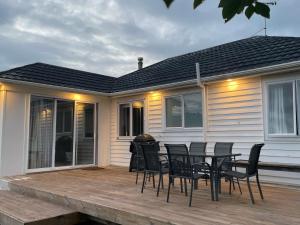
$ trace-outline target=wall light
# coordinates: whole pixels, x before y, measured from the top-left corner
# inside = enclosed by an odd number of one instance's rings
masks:
[[[78,94],[74,94],[74,100],[78,101],[81,100],[81,96]]]
[[[161,96],[161,93],[157,91],[151,91],[150,93],[149,91],[149,96],[151,99],[152,100],[160,100]]]
[[[231,91],[236,90],[238,87],[238,82],[236,81],[231,80],[233,79],[229,79],[227,80],[228,84],[228,89]]]

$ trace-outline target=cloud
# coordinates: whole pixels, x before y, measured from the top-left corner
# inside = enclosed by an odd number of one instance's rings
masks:
[[[137,69],[137,56],[143,56],[146,66],[166,58],[251,36],[263,27],[264,19],[257,16],[249,21],[243,16],[238,16],[228,23],[224,23],[221,16],[221,11],[217,7],[219,1],[215,0],[206,1],[198,10],[192,10],[192,1],[176,0],[170,9],[166,9],[161,0],[144,1],[136,0],[63,0],[30,0],[26,1],[16,0],[0,0],[0,70],[3,70],[39,61],[113,76],[119,76]],[[279,0],[278,5],[272,8],[272,18],[268,23],[268,35],[279,35],[300,36],[298,14],[297,10],[300,6],[300,2],[296,0],[291,0],[283,2]]]

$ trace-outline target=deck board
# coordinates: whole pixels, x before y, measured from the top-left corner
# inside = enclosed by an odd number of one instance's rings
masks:
[[[253,189],[256,202],[253,206],[249,205],[248,194],[246,186],[242,184],[243,196],[236,190],[231,197],[227,192],[228,188],[227,183],[223,185],[224,194],[221,194],[219,202],[212,202],[210,196],[210,191],[209,186],[205,186],[204,182],[200,182],[199,189],[194,192],[192,207],[187,207],[188,199],[180,191],[178,184],[171,190],[170,203],[166,203],[166,190],[163,191],[157,199],[154,190],[149,183],[143,194],[140,193],[141,181],[137,186],[135,183],[135,174],[128,172],[127,168],[117,167],[110,167],[102,170],[74,170],[34,174],[8,178],[11,180],[9,186],[13,190],[70,207],[74,210],[114,222],[122,224],[199,224],[207,225],[218,224],[222,225],[235,224],[245,225],[252,224],[280,225],[285,224],[290,225],[295,224],[300,224],[300,189],[291,187],[263,185],[263,190],[265,197],[264,201],[260,200],[256,187],[253,183]],[[167,183],[167,177],[164,182]]]
[[[57,223],[59,220],[54,220],[55,218],[67,216],[67,217],[72,216],[76,214],[73,210],[69,208],[44,201],[35,198],[31,198],[27,196],[10,191],[0,191],[0,224],[6,225],[7,224],[11,225],[14,224],[33,224],[37,223],[41,221],[47,221],[47,224],[55,224],[48,221],[53,220]]]

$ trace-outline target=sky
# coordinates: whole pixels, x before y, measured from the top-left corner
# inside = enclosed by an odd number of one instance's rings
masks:
[[[168,10],[161,0],[11,0],[0,0],[0,71],[36,62],[42,62],[117,77],[133,71],[137,69],[137,57],[142,56],[144,60],[144,66],[148,66],[166,58],[253,36],[254,34],[263,35],[263,32],[259,32],[264,26],[264,19],[258,15],[249,20],[243,15],[237,16],[226,24],[222,18],[221,11],[218,7],[219,0],[207,0],[196,10],[192,10],[192,0],[176,0]],[[277,0],[277,6],[271,6],[271,19],[267,21],[267,35],[286,36],[300,36],[300,19],[299,15],[300,9],[300,0]]]

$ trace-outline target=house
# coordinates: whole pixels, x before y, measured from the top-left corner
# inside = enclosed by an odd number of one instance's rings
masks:
[[[269,162],[300,163],[300,108],[300,37],[257,36],[178,56],[173,57],[117,78],[40,63],[31,64],[6,71],[0,73],[1,90],[0,99],[0,175],[14,175],[35,172],[75,168],[96,165],[102,167],[110,165],[128,166],[130,157],[129,145],[134,136],[143,133],[150,133],[161,143],[184,143],[188,144],[192,141],[204,141],[208,142],[207,151],[213,151],[214,142],[225,141],[234,142],[233,152],[243,153],[244,158],[248,157],[250,147],[255,143],[265,142],[260,160]],[[266,181],[300,185],[300,175],[296,173],[262,171],[262,178]]]

